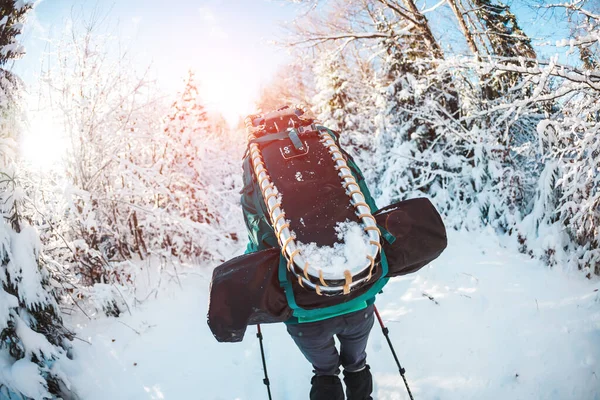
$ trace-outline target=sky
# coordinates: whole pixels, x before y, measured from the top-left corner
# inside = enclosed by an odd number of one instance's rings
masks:
[[[33,86],[38,78],[44,52],[49,50],[48,40],[59,38],[68,28],[73,15],[88,17],[94,13],[105,17],[103,29],[114,35],[122,48],[128,48],[141,72],[150,66],[160,86],[168,93],[175,93],[183,88],[183,81],[188,69],[194,70],[200,83],[200,93],[207,107],[222,113],[231,124],[236,124],[239,118],[255,111],[254,103],[263,85],[267,84],[278,68],[290,60],[286,49],[273,45],[272,41],[286,38],[284,25],[292,22],[300,6],[288,0],[180,0],[176,1],[154,0],[39,0],[27,22],[21,40],[27,52],[24,58],[15,62],[13,69],[29,86]],[[511,8],[518,16],[520,25],[535,42],[545,41],[554,42],[565,35],[567,26],[556,14],[542,12],[536,5],[543,0],[510,0]],[[425,9],[434,7],[434,11],[427,14],[433,30],[444,47],[460,53],[469,53],[464,39],[457,29],[454,17],[447,6],[435,7],[439,0],[422,0],[418,4]],[[547,59],[555,49],[549,49],[549,54],[541,54],[546,50],[538,48],[538,55]]]
[[[88,16],[95,12],[106,17],[104,26],[119,39],[120,45],[130,50],[141,71],[151,64],[159,85],[170,93],[182,89],[187,69],[193,69],[200,82],[200,92],[209,108],[220,110],[231,124],[240,116],[255,111],[253,101],[258,95],[261,85],[266,84],[277,68],[288,60],[287,50],[269,43],[284,36],[282,25],[294,18],[296,6],[290,2],[275,0],[208,0],[204,1],[184,0],[175,1],[153,0],[41,0],[30,15],[21,39],[27,51],[25,57],[15,63],[13,70],[29,84],[34,83],[39,74],[41,58],[48,47],[48,40],[60,38],[73,15]]]

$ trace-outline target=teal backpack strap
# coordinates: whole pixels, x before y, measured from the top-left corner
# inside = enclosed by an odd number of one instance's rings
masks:
[[[308,310],[301,307],[297,304],[293,291],[292,285],[287,276],[287,260],[281,255],[280,260],[278,273],[280,285],[284,290],[289,307],[292,309],[293,316],[297,318],[299,322],[313,322],[348,313],[363,308],[367,305],[367,301],[375,297],[387,283],[389,279],[387,276],[388,270],[388,263],[383,249],[380,254],[380,262],[382,270],[382,277],[370,287],[367,291],[356,298],[346,302],[337,305],[316,309],[312,309]]]
[[[389,231],[382,226],[378,224],[377,226],[379,229],[383,238],[390,244],[392,244],[396,241],[396,237],[392,235]]]
[[[268,218],[268,213],[261,192],[258,187],[250,162],[249,156],[243,160],[243,182],[244,186],[241,192],[241,196],[240,200],[245,224],[247,229],[249,240],[245,253],[249,253],[265,249],[280,246]]]
[[[278,274],[280,285],[284,290],[288,304],[293,311],[299,308],[295,300],[291,283],[287,278],[287,261],[284,256],[280,253],[280,259],[278,271]]]

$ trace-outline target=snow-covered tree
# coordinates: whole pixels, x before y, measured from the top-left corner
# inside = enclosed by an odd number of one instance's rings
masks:
[[[316,95],[312,98],[313,109],[319,122],[331,129],[338,131],[340,135],[340,142],[359,165],[368,182],[374,182],[375,174],[370,157],[374,149],[375,139],[374,134],[376,130],[375,119],[376,113],[372,72],[368,66],[355,63],[356,59],[346,59],[336,52],[322,56],[315,64],[313,69],[316,83]]]
[[[67,397],[70,391],[55,361],[68,357],[69,341],[73,337],[63,326],[49,272],[41,262],[40,257],[43,250],[37,231],[27,219],[31,211],[30,199],[21,182],[22,168],[18,163],[18,139],[21,127],[20,122],[23,117],[20,102],[20,93],[23,89],[18,77],[0,68],[0,398],[12,400],[33,398],[38,399],[59,396]],[[22,2],[5,1],[0,6],[0,64],[19,56],[23,50],[14,38],[22,30],[19,24],[30,6]]]
[[[170,106],[147,77],[147,70],[139,74],[127,54],[115,51],[111,37],[100,34],[93,21],[82,25],[80,20],[73,25],[73,32],[53,44],[50,61],[43,76],[39,107],[58,116],[69,143],[64,170],[45,175],[37,197],[38,219],[56,281],[62,283],[64,299],[69,302],[84,298],[93,311],[97,310],[116,315],[128,308],[138,268],[134,261],[158,258],[161,266],[174,261],[222,260],[230,250],[230,244],[238,235],[231,227],[230,208],[235,202],[229,192],[240,185],[230,169],[239,158],[228,153],[240,154],[222,121],[209,118],[197,95],[196,85],[191,75],[184,90]]]
[[[448,3],[455,15],[460,29],[463,34],[470,49],[478,60],[487,57],[499,58],[508,63],[521,64],[526,63],[530,65],[537,57],[529,38],[518,24],[516,16],[511,11],[510,6],[495,0],[449,0]],[[485,82],[482,86],[486,100],[493,100],[510,91],[511,87],[515,86],[519,81],[521,76],[517,73],[503,72],[501,73],[484,73],[479,77]]]
[[[164,236],[165,245],[171,253],[183,259],[196,258],[212,259],[214,255],[210,250],[216,242],[222,242],[218,227],[229,224],[225,217],[220,213],[228,203],[223,204],[223,196],[230,190],[236,187],[234,161],[227,153],[234,148],[235,143],[228,143],[226,132],[215,130],[200,99],[198,84],[190,70],[185,81],[184,88],[174,101],[163,123],[161,164],[159,171],[168,191],[168,196],[159,198],[155,204],[178,220],[187,220],[188,222],[173,226]],[[231,233],[227,232],[225,236],[231,238]]]
[[[16,38],[22,31],[25,18],[29,10],[33,7],[33,3],[25,0],[2,0],[0,3],[0,66],[5,65],[8,61],[20,58],[24,53],[24,47],[18,42]]]
[[[257,109],[263,112],[267,112],[275,110],[284,105],[291,104],[309,104],[314,93],[314,85],[312,77],[312,72],[308,60],[298,59],[291,63],[280,67],[268,83],[268,84],[262,87],[260,95],[256,103]]]
[[[426,10],[418,9],[413,1],[367,1],[333,2],[326,7],[321,3],[308,10],[290,41],[297,51],[313,55],[318,61],[314,70],[318,94],[313,100],[314,110],[332,126],[352,127],[362,117],[361,126],[366,126],[370,145],[362,149],[370,161],[363,168],[371,173],[376,195],[382,204],[414,196],[428,195],[447,216],[447,224],[472,228],[488,225],[516,237],[523,251],[553,264],[568,264],[597,273],[597,210],[594,166],[596,162],[594,137],[599,113],[597,109],[598,73],[595,51],[598,47],[598,15],[586,9],[587,1],[579,0],[547,6],[566,10],[574,27],[571,37],[559,43],[559,47],[568,47],[568,53],[578,52],[582,64],[560,65],[554,60],[541,60],[509,5],[495,0],[454,0],[446,2],[457,17],[458,25],[475,57],[462,57],[448,52],[441,54],[440,38],[434,37],[428,24],[434,17],[423,15],[443,6],[441,2]],[[367,65],[372,79],[360,75],[361,65]]]
[[[144,185],[154,180],[150,171],[142,171],[139,159],[146,157],[151,141],[150,128],[158,129],[157,94],[144,73],[138,75],[126,53],[107,56],[112,50],[112,37],[98,34],[97,20],[84,22],[75,20],[70,32],[50,44],[47,60],[42,77],[38,108],[45,110],[62,122],[62,129],[68,143],[63,168],[43,177],[54,183],[49,185],[41,185],[38,199],[44,240],[48,243],[48,256],[55,268],[55,278],[72,291],[67,298],[90,298],[95,288],[104,292],[111,292],[118,301],[101,300],[98,307],[112,314],[125,307],[117,288],[128,283],[131,278],[128,261],[135,257],[144,257],[144,243],[138,223],[147,201],[139,201],[153,195],[144,190]],[[157,122],[153,127],[152,118]]]
[[[573,52],[576,47],[579,52],[579,56],[584,68],[591,71],[600,69],[599,47],[597,33],[599,29],[598,25],[600,24],[598,11],[600,10],[596,4],[594,9],[587,9],[593,6],[593,2],[586,0],[572,0],[563,3],[553,4],[546,6],[564,11],[568,18],[571,27],[572,33],[569,43],[570,48],[569,53]]]
[[[553,168],[553,177],[558,198],[546,207],[544,212],[552,217],[548,225],[569,235],[571,242],[545,244],[546,252],[559,258],[550,261],[566,261],[574,268],[582,269],[590,274],[600,274],[600,181],[598,171],[600,164],[600,85],[596,83],[600,75],[600,70],[593,68],[593,61],[586,63],[584,59],[582,69],[551,64],[545,68],[545,74],[555,77],[558,83],[554,92],[564,95],[560,107],[538,124],[539,139]],[[581,30],[581,35],[560,43],[571,51],[577,49],[600,47],[600,16],[564,3],[566,9],[583,13],[586,28]],[[530,249],[534,250],[539,246],[531,245]]]

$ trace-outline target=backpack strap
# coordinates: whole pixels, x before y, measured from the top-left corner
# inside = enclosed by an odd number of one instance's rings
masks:
[[[262,143],[266,143],[279,140],[287,139],[289,138],[288,133],[289,132],[280,132],[278,133],[265,135],[258,138],[253,139],[248,142],[248,145],[255,143],[258,144]]]
[[[298,146],[302,147],[302,144],[298,136],[311,133],[319,133],[316,124],[312,124],[307,126],[301,126],[297,128],[294,128],[288,131],[285,131],[272,134],[267,134],[257,138],[252,139],[248,142],[248,146],[253,143],[266,143],[279,140],[290,139],[298,149]]]

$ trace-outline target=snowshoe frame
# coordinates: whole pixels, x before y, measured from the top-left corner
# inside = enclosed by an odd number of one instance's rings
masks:
[[[318,295],[330,295],[349,294],[354,287],[368,281],[372,278],[377,256],[381,252],[380,231],[363,194],[339,148],[326,128],[316,125],[304,106],[296,105],[287,111],[285,107],[271,114],[263,115],[251,115],[244,119],[249,143],[249,152],[253,170],[269,214],[270,220],[281,249],[281,253],[287,261],[287,270],[295,276],[300,286],[314,289]],[[290,230],[290,224],[285,218],[285,212],[278,198],[279,193],[272,182],[262,157],[259,145],[252,140],[274,133],[272,127],[267,128],[267,121],[274,116],[285,122],[286,110],[290,117],[292,127],[284,127],[284,131],[276,134],[288,133],[292,142],[299,133],[310,132],[318,132],[321,144],[328,149],[340,178],[340,183],[344,188],[351,204],[369,237],[369,248],[365,258],[365,266],[353,275],[347,268],[339,279],[324,279],[322,268],[310,265],[303,257]],[[341,286],[340,281],[344,282]]]

